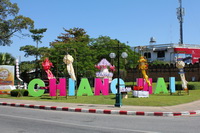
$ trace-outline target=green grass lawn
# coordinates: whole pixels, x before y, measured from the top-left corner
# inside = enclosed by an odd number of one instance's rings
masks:
[[[198,82],[191,82],[188,84],[194,84],[195,86],[195,90],[191,90],[189,91],[189,95],[185,94],[178,95],[177,92],[171,95],[169,94],[151,94],[149,98],[137,98],[132,96],[132,92],[128,93],[128,99],[123,99],[122,102],[123,105],[142,106],[167,106],[176,105],[180,104],[187,103],[197,100],[200,100],[200,83]],[[57,97],[50,97],[49,94],[44,94],[43,96],[39,97],[25,96],[27,97],[12,97],[9,95],[0,95],[0,98],[8,98],[15,99],[32,100],[49,101],[58,102],[73,103],[92,104],[105,104],[114,105],[115,103],[115,95],[113,94],[111,94],[107,96],[99,95],[101,96],[82,96],[74,97],[76,96],[61,97],[55,98]],[[155,82],[153,85],[154,89],[155,87]]]
[[[146,106],[168,106],[186,103],[194,101],[200,99],[200,89],[196,90],[190,90],[190,94],[189,95],[185,94],[179,95],[176,93],[172,94],[174,95],[166,94],[151,94],[149,98],[137,98],[132,96],[132,93],[128,93],[128,98],[122,100],[123,105],[127,105]],[[74,103],[93,104],[109,104],[114,105],[115,103],[115,95],[113,94],[111,94],[107,96],[99,95],[101,96],[82,96],[74,97],[76,96],[61,97],[55,98],[57,97],[51,97],[47,94],[44,95],[40,97],[34,97],[30,96],[22,97],[12,97],[9,95],[0,95],[0,98],[10,98],[14,99],[33,100],[48,101],[59,102]]]

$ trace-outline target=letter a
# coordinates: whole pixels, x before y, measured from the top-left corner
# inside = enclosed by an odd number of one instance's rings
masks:
[[[87,94],[88,96],[92,96],[93,94],[93,93],[88,80],[87,78],[82,78],[78,89],[77,96],[82,96],[83,94]]]
[[[154,94],[159,94],[160,92],[167,93],[168,93],[168,92],[165,81],[164,82],[164,78],[158,78],[156,88]]]

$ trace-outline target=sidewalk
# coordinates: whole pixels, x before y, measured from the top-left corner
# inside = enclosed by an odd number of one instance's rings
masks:
[[[57,110],[63,111],[82,112],[94,113],[111,114],[115,114],[132,115],[136,115],[155,116],[178,116],[185,115],[200,114],[200,100],[189,103],[172,106],[155,107],[151,106],[128,106],[124,105],[121,107],[114,107],[114,105],[106,105],[100,104],[102,105],[96,104],[87,104],[67,103],[54,102],[44,101],[24,100],[1,98],[0,98],[0,105],[9,106],[21,107],[34,108],[40,109]]]

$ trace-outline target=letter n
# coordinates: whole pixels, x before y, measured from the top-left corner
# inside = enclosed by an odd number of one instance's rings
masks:
[[[151,94],[153,93],[152,90],[152,78],[149,78],[149,80],[151,84],[151,86],[148,86],[148,83],[142,78],[137,78],[136,82],[137,80],[137,86],[142,86],[143,87],[143,91],[148,91],[150,95]]]
[[[100,90],[102,93],[102,95],[109,95],[109,87],[108,89],[109,85],[109,79],[103,79],[103,84],[102,81],[100,78],[95,78],[95,90],[94,95],[100,95]]]

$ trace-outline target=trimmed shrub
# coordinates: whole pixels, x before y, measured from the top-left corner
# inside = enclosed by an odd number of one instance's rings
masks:
[[[24,96],[28,96],[28,90],[22,89],[20,89],[21,94]]]
[[[189,84],[187,84],[188,90],[195,90],[196,89],[195,85]],[[176,84],[175,86],[176,90],[183,90],[182,85],[183,84]],[[167,88],[169,91],[169,85],[168,83]]]
[[[17,97],[18,96],[19,90],[20,89],[14,89],[16,90],[11,90],[10,94],[12,95],[10,96]]]
[[[25,90],[23,96],[28,96],[29,94],[28,90]]]
[[[28,96],[28,90],[22,89],[14,89],[16,90],[12,90],[10,94],[12,94],[10,95],[14,97],[21,96]]]
[[[176,90],[183,90],[182,85],[183,84],[176,84],[175,86]]]
[[[189,84],[188,85],[188,89],[191,90],[195,90],[196,89],[195,85]]]

